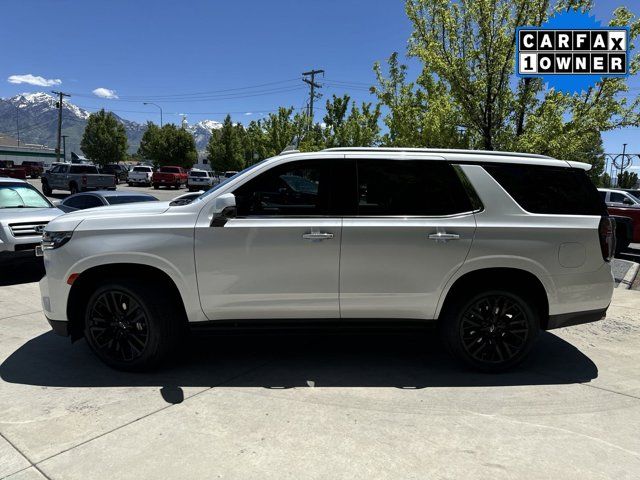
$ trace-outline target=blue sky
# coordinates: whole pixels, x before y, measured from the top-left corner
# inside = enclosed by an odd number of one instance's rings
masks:
[[[348,93],[357,100],[372,100],[365,87],[374,83],[373,62],[385,60],[394,50],[404,53],[411,29],[401,0],[325,0],[321,2],[304,0],[238,1],[192,0],[188,1],[90,0],[5,0],[3,4],[3,25],[0,34],[4,47],[0,64],[0,96],[5,97],[24,92],[59,89],[72,94],[71,102],[90,110],[105,107],[132,121],[159,120],[158,108],[142,103],[150,100],[162,106],[165,122],[180,122],[179,113],[186,113],[190,123],[205,119],[222,120],[226,112],[232,112],[235,121],[247,123],[282,105],[300,108],[305,104],[308,91],[300,80],[300,73],[315,67],[326,70],[324,95]],[[629,143],[627,150],[640,153],[640,128],[604,133],[606,152],[620,151],[622,143]],[[625,5],[640,15],[640,0],[596,1],[594,13],[605,24],[616,6]],[[28,75],[60,80],[61,84],[50,87],[8,83],[10,75]],[[97,98],[92,92],[99,88],[113,91],[118,99]],[[630,84],[636,94],[640,91],[640,78],[634,78]],[[242,87],[264,85],[251,89]]]

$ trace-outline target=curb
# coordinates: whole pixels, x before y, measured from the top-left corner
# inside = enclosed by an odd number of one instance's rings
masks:
[[[625,276],[621,281],[619,286],[627,290],[632,288],[635,279],[640,269],[640,263],[635,263],[634,261],[634,265],[630,267]]]

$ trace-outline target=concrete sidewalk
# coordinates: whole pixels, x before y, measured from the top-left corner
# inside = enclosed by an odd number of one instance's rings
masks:
[[[305,479],[309,478],[526,479],[634,479],[640,477],[640,292],[617,289],[606,321],[542,334],[531,359],[519,370],[501,375],[482,375],[462,370],[442,352],[432,335],[248,336],[200,339],[191,343],[183,360],[153,374],[125,374],[100,365],[82,341],[75,344],[51,334],[40,310],[36,283],[0,287],[0,478],[23,479],[137,479],[150,478]]]

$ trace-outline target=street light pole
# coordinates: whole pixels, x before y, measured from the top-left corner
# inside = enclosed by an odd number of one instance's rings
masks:
[[[62,135],[63,145],[63,161],[66,162],[66,138],[69,136],[67,135]]]
[[[16,109],[16,123],[17,141],[17,145],[19,148],[20,144],[20,138],[19,119],[19,107],[15,105],[14,106]]]
[[[160,125],[162,128],[163,124],[163,114],[162,107],[154,103],[150,102],[143,102],[144,105],[153,105],[160,109]]]

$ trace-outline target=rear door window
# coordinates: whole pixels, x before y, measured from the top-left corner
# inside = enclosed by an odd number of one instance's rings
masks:
[[[358,216],[443,216],[473,211],[472,206],[458,176],[452,166],[443,161],[407,160],[382,160],[365,159],[357,161]]]
[[[63,202],[64,205],[70,207],[78,209],[84,209],[96,207],[103,206],[102,202],[99,198],[94,195],[80,195],[71,197]]]
[[[534,165],[496,164],[484,164],[484,168],[524,210],[532,213],[547,214],[592,215],[606,214],[606,206],[596,188],[592,183],[584,170],[580,169]]]

